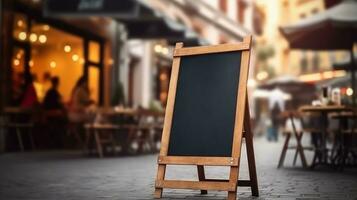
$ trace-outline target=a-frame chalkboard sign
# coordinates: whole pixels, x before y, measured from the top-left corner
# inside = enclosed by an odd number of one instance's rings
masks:
[[[201,194],[206,194],[208,190],[228,191],[228,199],[236,199],[238,185],[251,187],[253,197],[258,195],[258,189],[253,144],[247,96],[247,83],[251,44],[252,36],[244,37],[243,42],[236,44],[226,44],[211,46],[193,47],[183,48],[183,43],[177,43],[174,51],[171,77],[163,131],[160,154],[158,158],[158,171],[155,186],[155,198],[161,198],[163,188],[182,189],[192,189],[201,190]],[[165,180],[166,165],[197,165],[198,181]],[[230,166],[229,180],[205,178],[204,166]],[[250,180],[238,180],[242,141],[244,136],[246,145]]]

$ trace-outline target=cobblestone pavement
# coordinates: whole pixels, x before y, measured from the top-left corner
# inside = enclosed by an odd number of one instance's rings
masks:
[[[156,155],[145,155],[125,157],[113,157],[101,159],[83,156],[80,152],[60,152],[44,152],[10,153],[0,155],[0,200],[24,199],[28,200],[41,199],[77,200],[106,199],[153,199],[154,181],[156,174]],[[320,167],[314,170],[303,170],[299,162],[296,167],[291,167],[293,152],[287,154],[286,167],[278,170],[276,167],[282,146],[282,140],[278,143],[269,143],[262,139],[256,139],[255,144],[260,198],[251,197],[249,188],[238,188],[238,199],[351,199],[357,199],[357,169],[347,169],[342,172],[333,170],[326,167]],[[208,195],[199,195],[199,191],[181,190],[164,190],[164,199],[222,199],[226,198],[226,192],[209,191]],[[167,178],[175,178],[195,180],[197,176],[195,167],[189,166],[169,166],[167,172]],[[208,167],[207,172],[209,178],[223,178],[228,177],[228,169],[221,167]],[[247,166],[246,157],[242,156],[240,178],[247,178]],[[308,152],[307,157],[311,159],[312,154]]]

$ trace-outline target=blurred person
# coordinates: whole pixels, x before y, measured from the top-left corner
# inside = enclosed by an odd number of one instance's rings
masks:
[[[62,148],[64,145],[65,135],[62,133],[65,133],[65,126],[67,122],[67,118],[66,117],[61,95],[58,90],[59,85],[60,81],[59,82],[59,77],[56,76],[51,78],[51,87],[46,93],[43,103],[43,107],[45,111],[45,124],[47,132],[47,136],[50,137],[48,144],[53,148]]]
[[[23,96],[21,101],[20,106],[24,108],[31,108],[39,104],[38,98],[35,87],[33,81],[33,76],[30,74],[27,75],[25,75],[25,83],[24,88],[25,88]]]
[[[62,97],[58,90],[59,84],[59,77],[56,76],[51,78],[51,87],[46,93],[45,98],[44,96],[43,106],[45,110],[61,109],[65,108],[64,107],[62,103]]]
[[[269,141],[273,141],[277,142],[278,140],[278,135],[280,124],[281,119],[280,118],[280,114],[285,108],[285,102],[284,97],[285,93],[283,93],[280,89],[276,88],[271,92],[271,93],[269,97],[270,120],[271,120],[269,124],[267,135],[268,142]]]
[[[39,82],[36,74],[34,74],[32,75],[33,79],[33,84],[36,91],[37,96],[38,100],[40,103],[43,102],[43,101],[45,94],[44,92],[42,83]]]
[[[24,91],[24,73],[20,72],[13,74],[12,87],[12,91],[11,102],[10,102],[12,106],[16,106],[20,105],[23,97]]]
[[[90,93],[86,77],[82,76],[77,81],[72,91],[68,110],[69,114],[69,119],[74,122],[84,122],[90,120],[93,116],[89,116],[86,112],[87,112],[89,107],[94,104],[94,102],[90,97]]]
[[[268,128],[268,132],[267,137],[268,141],[273,141],[277,142],[278,140],[278,135],[280,120],[280,115],[281,111],[277,103],[276,102],[270,112],[271,120]]]
[[[52,76],[51,76],[50,72],[46,71],[47,72],[44,72],[42,76],[42,80],[41,82],[43,86],[43,88],[42,89],[44,94],[48,93],[47,92],[52,86],[51,80]]]

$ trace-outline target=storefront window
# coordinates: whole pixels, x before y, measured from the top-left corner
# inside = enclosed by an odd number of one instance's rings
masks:
[[[83,55],[83,42],[81,38],[62,31],[45,24],[33,23],[30,34],[31,50],[30,70],[33,75],[38,78],[38,82],[43,86],[43,92],[39,92],[39,97],[41,101],[45,95],[45,91],[49,88],[49,77],[57,76],[60,80],[59,91],[64,101],[66,102],[70,100],[71,92],[76,82],[82,75],[84,70],[83,67],[84,62]],[[34,37],[31,39],[31,34]]]
[[[11,60],[12,62],[11,66],[13,67],[11,68],[12,74],[12,92],[11,103],[15,104],[19,104],[21,96],[23,92],[24,77],[25,61],[25,52],[22,48],[16,47],[14,47],[12,55],[13,55]]]
[[[90,41],[89,44],[89,59],[90,61],[95,63],[99,63],[99,54],[100,56],[99,50],[99,46],[100,46],[98,42],[92,41]]]
[[[99,101],[99,73],[99,68],[95,66],[90,66],[88,71],[89,83],[89,89],[91,97],[91,99],[95,101],[97,104]]]

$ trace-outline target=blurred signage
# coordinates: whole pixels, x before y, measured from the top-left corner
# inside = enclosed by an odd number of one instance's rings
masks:
[[[47,16],[80,16],[78,17],[85,16],[105,16],[119,18],[133,18],[138,17],[139,9],[139,3],[135,0],[44,0],[44,15]]]

